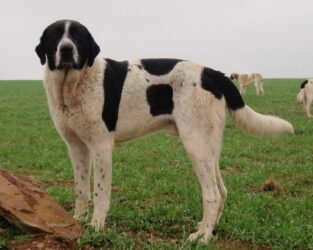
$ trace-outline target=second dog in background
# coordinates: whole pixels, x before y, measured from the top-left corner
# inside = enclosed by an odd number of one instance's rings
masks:
[[[304,81],[303,81],[300,87],[300,91],[297,96],[297,99],[299,102],[303,102],[304,106],[304,111],[308,118],[313,116],[310,113],[310,107],[313,100],[313,79],[309,79]]]
[[[256,88],[257,95],[262,94],[264,94],[263,83],[263,79],[262,75],[258,73],[246,74],[232,73],[230,77],[231,80],[237,80],[239,84],[240,90],[241,95],[245,94],[245,88],[250,85],[254,83]]]

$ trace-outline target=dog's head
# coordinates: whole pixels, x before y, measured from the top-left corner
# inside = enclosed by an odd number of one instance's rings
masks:
[[[61,20],[53,23],[45,29],[35,50],[40,59],[41,63],[43,65],[47,62],[50,70],[77,69],[82,69],[85,65],[92,66],[95,58],[101,50],[86,27],[76,21],[70,20]]]
[[[230,75],[230,79],[233,80],[238,80],[239,74],[237,73],[233,73]]]

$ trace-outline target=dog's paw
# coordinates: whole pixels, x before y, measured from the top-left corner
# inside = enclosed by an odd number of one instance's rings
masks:
[[[74,216],[73,215],[74,219],[75,219],[80,222],[86,222],[88,218],[88,203],[86,201],[82,200],[76,199],[75,209]]]
[[[188,240],[190,241],[194,241],[198,239],[198,238],[204,234],[205,233],[200,230],[199,230],[197,231],[196,232],[189,235]]]
[[[100,231],[104,229],[105,225],[105,219],[101,219],[93,217],[91,221],[91,225],[96,231]]]
[[[212,228],[208,227],[204,227],[202,222],[201,221],[198,225],[198,230],[194,233],[190,234],[190,236],[188,238],[189,241],[194,241],[198,239],[199,237],[203,237],[200,240],[201,243],[203,244],[207,244],[212,237]]]
[[[88,219],[87,208],[76,208],[74,214],[74,219],[80,222],[87,222]]]

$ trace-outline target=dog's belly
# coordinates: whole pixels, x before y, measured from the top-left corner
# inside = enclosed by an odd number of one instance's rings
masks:
[[[153,117],[147,112],[141,112],[134,110],[132,111],[128,109],[128,113],[120,116],[118,120],[114,137],[116,142],[120,142],[127,141],[138,138],[147,134],[162,130],[168,130],[172,126],[171,117],[170,115],[164,115]]]

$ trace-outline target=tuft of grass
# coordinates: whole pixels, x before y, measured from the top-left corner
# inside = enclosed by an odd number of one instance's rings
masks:
[[[190,162],[179,139],[160,133],[127,143],[116,145],[113,157],[113,189],[110,209],[107,220],[106,229],[102,232],[95,232],[86,223],[78,245],[82,249],[90,247],[108,249],[268,249],[313,249],[313,174],[312,159],[313,121],[304,117],[303,106],[295,101],[301,79],[265,79],[265,96],[256,97],[254,87],[249,88],[244,98],[245,102],[255,110],[262,113],[277,115],[288,120],[294,125],[295,135],[268,138],[252,137],[235,128],[232,122],[228,117],[224,136],[223,149],[220,161],[224,182],[228,190],[228,199],[220,223],[216,228],[214,238],[207,247],[197,242],[190,243],[186,239],[196,228],[197,223],[201,218],[202,208],[200,188]],[[65,146],[54,127],[49,114],[43,88],[40,81],[0,81],[0,166],[23,175],[33,175],[46,189],[55,200],[72,212],[75,196],[71,184],[73,174]],[[0,222],[0,228],[4,228],[4,233],[0,235],[0,248],[17,237],[21,240],[28,236],[8,226],[3,226]],[[271,190],[263,191],[262,186],[270,178],[276,180],[283,187],[283,191]]]

